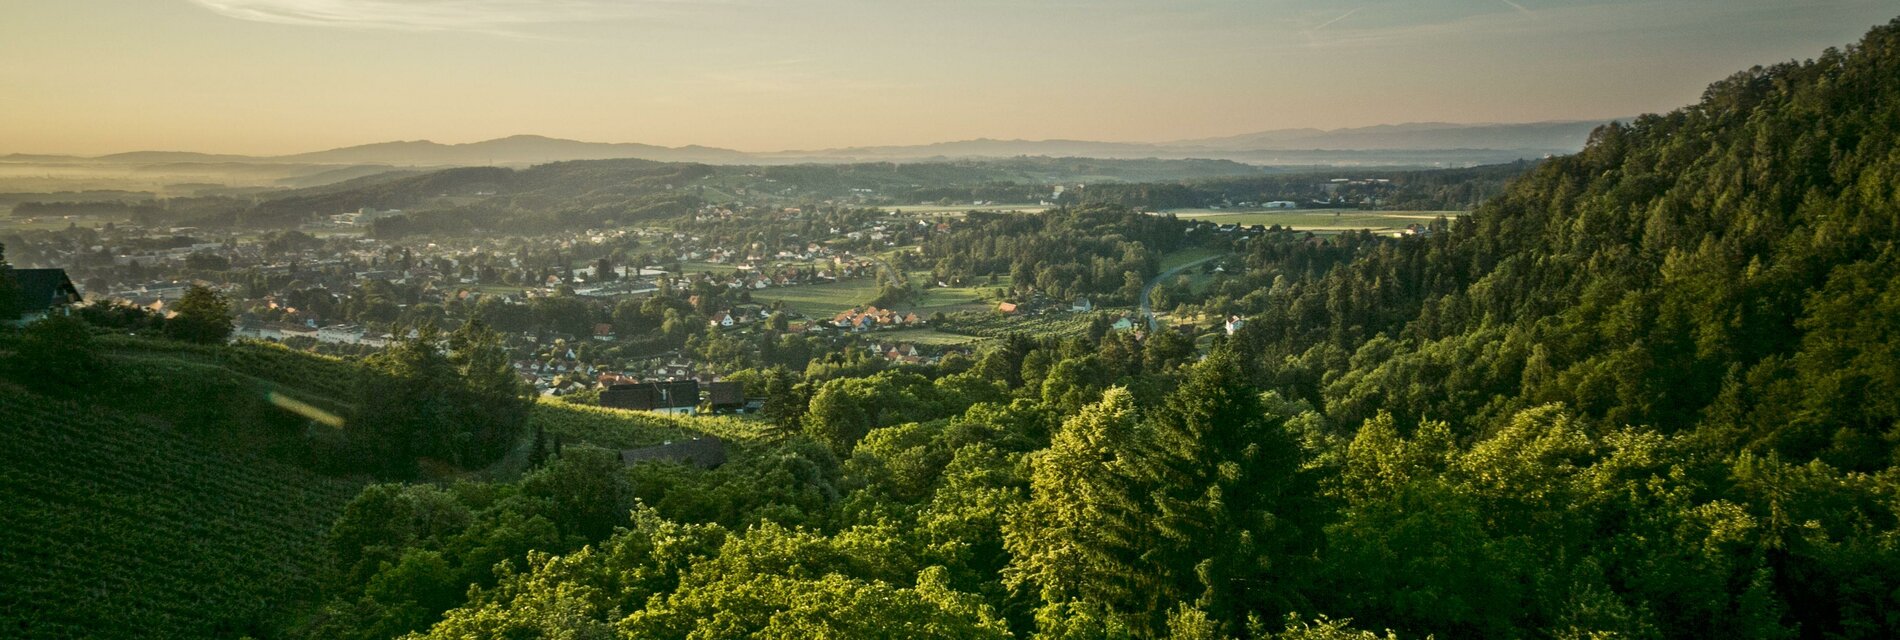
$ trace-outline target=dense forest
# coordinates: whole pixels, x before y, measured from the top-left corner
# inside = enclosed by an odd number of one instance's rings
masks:
[[[1098,295],[1132,304],[1146,281],[1159,272],[1160,254],[1185,245],[1184,224],[1172,218],[1146,215],[1122,206],[1085,206],[1054,210],[1037,216],[972,212],[949,233],[935,235],[923,244],[922,256],[938,282],[955,285],[994,282],[994,277],[1009,276],[1014,287],[1024,292],[1035,291],[1064,300],[1079,295]]]
[[[94,451],[77,443],[131,436],[194,470],[204,496],[238,495],[278,528],[223,542],[273,551],[293,577],[278,585],[253,575],[202,601],[177,584],[127,597],[126,620],[46,612],[77,576],[125,574],[98,558],[24,553],[70,530],[100,555],[196,577],[66,518],[6,522],[0,576],[0,605],[0,633],[29,637],[108,635],[334,638],[1381,638],[1886,638],[1900,632],[1900,154],[1900,20],[1810,61],[1752,69],[1711,86],[1697,105],[1598,129],[1582,153],[1536,163],[1465,217],[1399,238],[1269,232],[1229,243],[1240,255],[1184,306],[1248,319],[1237,332],[1200,345],[1171,332],[1091,330],[1076,337],[1014,335],[930,367],[856,363],[744,372],[771,392],[764,419],[684,418],[663,423],[669,440],[692,430],[728,441],[732,459],[714,468],[662,462],[625,466],[615,452],[645,438],[659,418],[524,402],[478,326],[443,337],[425,330],[364,361],[334,361],[258,344],[165,346],[198,338],[189,323],[165,339],[97,336],[106,321],[59,320],[0,335],[0,407],[32,417],[6,426],[29,448],[0,467],[0,491],[41,513],[97,513],[117,531],[130,529],[125,506],[35,459]],[[1124,295],[1157,270],[1159,254],[1189,241],[1179,221],[1108,203],[1063,209],[1041,218],[979,214],[922,247],[938,279],[1009,277],[1052,295]],[[333,517],[321,531],[257,499],[255,486],[222,480],[167,425],[202,420],[237,431],[254,415],[198,407],[194,393],[251,408],[241,391],[331,379],[328,406],[350,414],[341,436],[376,463],[340,474],[365,486],[344,504],[302,483],[298,499]],[[126,399],[59,383],[142,373]],[[160,502],[164,526],[188,534],[192,506]],[[268,594],[279,616],[232,593]],[[662,303],[627,320],[650,324]],[[228,567],[232,554],[193,550]]]

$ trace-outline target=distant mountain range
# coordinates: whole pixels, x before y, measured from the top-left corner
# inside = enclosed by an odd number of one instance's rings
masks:
[[[776,164],[806,162],[907,161],[1035,156],[1116,159],[1151,158],[1169,159],[1190,158],[1223,159],[1259,164],[1366,164],[1386,159],[1391,164],[1463,164],[1497,162],[1579,151],[1600,120],[1514,124],[1470,124],[1420,123],[1331,130],[1285,129],[1222,137],[1159,143],[1106,142],[1073,140],[1006,140],[980,139],[919,145],[858,147],[757,153],[702,146],[668,147],[634,143],[599,143],[526,135],[462,144],[443,144],[424,140],[385,142],[281,156],[252,156],[165,151],[141,151],[93,157],[34,154],[0,155],[0,162],[106,164],[259,163],[318,165],[460,166],[481,165],[526,165],[558,161],[625,158],[717,164]]]

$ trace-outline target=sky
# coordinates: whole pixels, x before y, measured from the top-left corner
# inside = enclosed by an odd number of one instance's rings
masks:
[[[273,155],[392,140],[467,142],[519,134],[676,146],[694,144],[757,151],[923,143],[984,137],[1161,142],[1285,128],[1336,128],[1410,122],[1524,122],[1613,118],[1672,109],[1693,102],[1708,84],[1750,66],[1814,57],[1900,15],[1900,0],[0,0],[0,153],[102,153],[156,149]]]

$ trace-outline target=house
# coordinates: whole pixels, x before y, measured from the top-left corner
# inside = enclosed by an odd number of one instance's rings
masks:
[[[726,461],[725,446],[720,439],[707,435],[703,435],[692,439],[678,442],[666,442],[660,445],[642,448],[622,450],[619,457],[624,465],[630,466],[644,462],[659,461],[675,462],[709,469],[718,467]]]
[[[1018,305],[1011,302],[1003,302],[998,305],[997,310],[1000,314],[1009,315],[1015,314],[1018,310]]]
[[[1292,201],[1272,201],[1265,203],[1264,207],[1268,209],[1292,209],[1297,207],[1297,203]]]
[[[18,285],[20,315],[9,320],[18,327],[52,315],[64,315],[69,307],[82,301],[82,297],[63,269],[12,269],[8,272]]]
[[[744,389],[742,381],[716,381],[708,384],[708,403],[714,412],[723,413],[741,410],[745,404]]]
[[[699,383],[693,380],[612,385],[601,391],[600,406],[613,408],[650,411],[672,414],[696,415],[699,398]]]
[[[1078,296],[1069,309],[1073,312],[1084,313],[1093,311],[1094,307],[1088,297],[1084,296]]]
[[[607,323],[600,323],[593,326],[593,338],[598,341],[612,341],[615,336],[614,330],[612,325]]]
[[[1113,323],[1112,329],[1116,331],[1126,331],[1134,329],[1136,325],[1135,321],[1130,316],[1122,316]]]
[[[733,327],[736,321],[733,315],[729,312],[720,312],[713,315],[709,320],[709,325],[727,328]]]
[[[1225,333],[1231,336],[1238,332],[1245,325],[1245,320],[1236,315],[1234,316],[1229,316],[1224,325]]]

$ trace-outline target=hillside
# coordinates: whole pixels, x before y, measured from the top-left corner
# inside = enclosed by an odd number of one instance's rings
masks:
[[[327,370],[325,363],[293,369],[283,366],[306,357],[272,353],[149,350],[123,344],[108,356],[123,373],[166,371],[161,377],[110,375],[132,393],[104,397],[55,398],[0,380],[0,414],[5,414],[8,445],[0,456],[0,551],[0,632],[12,638],[116,637],[135,629],[144,637],[187,638],[274,635],[317,592],[323,559],[322,537],[361,483],[320,475],[267,455],[270,433],[240,434],[252,428],[241,390],[277,385],[251,376],[264,373],[314,399],[333,390],[304,376]],[[226,379],[200,377],[180,371],[200,369],[212,358],[250,362],[249,366],[215,367]],[[167,383],[157,388],[130,388],[162,378]]]
[[[1685,430],[1703,424],[1743,448],[1871,470],[1892,461],[1881,435],[1900,413],[1874,399],[1893,391],[1892,334],[1873,316],[1850,312],[1891,303],[1900,237],[1896,124],[1900,114],[1900,27],[1876,29],[1861,45],[1804,63],[1752,69],[1710,87],[1701,105],[1600,129],[1583,153],[1542,163],[1445,235],[1389,247],[1258,309],[1266,315],[1258,347],[1272,353],[1306,352],[1317,343],[1360,350],[1350,373],[1288,372],[1326,390],[1316,399],[1354,420],[1385,409],[1405,417],[1448,418],[1477,428],[1537,402],[1562,401],[1604,421]],[[1333,310],[1319,323],[1284,315],[1310,304]],[[1455,380],[1429,371],[1485,367],[1480,379]],[[1483,353],[1501,340],[1509,353]]]
[[[327,429],[271,404],[272,396],[287,396],[323,410],[345,415],[366,372],[355,364],[262,344],[202,346],[141,338],[99,337],[101,377],[119,381],[111,390],[74,391],[0,377],[0,410],[9,444],[0,459],[0,574],[0,635],[19,638],[112,637],[137,629],[141,638],[278,637],[312,606],[331,557],[325,545],[330,529],[365,479],[316,473],[302,444],[305,429]],[[620,448],[649,445],[711,431],[743,443],[748,429],[714,419],[676,418],[550,402],[534,408],[529,423],[568,446],[597,445]],[[513,459],[494,471],[517,476],[526,460]],[[0,360],[13,350],[0,343]]]
[[[474,589],[415,608],[375,586],[413,573],[398,569],[367,577],[332,601],[335,612],[360,594],[416,616],[336,616],[336,630],[399,628],[445,638],[617,633],[634,637],[869,637],[895,629],[905,637],[1247,638],[1364,637],[1318,615],[1415,637],[1892,638],[1900,580],[1896,478],[1900,385],[1900,146],[1900,21],[1809,62],[1751,70],[1711,87],[1699,105],[1598,130],[1582,152],[1524,168],[1466,220],[1431,223],[1402,238],[1264,231],[1247,239],[1213,238],[1203,248],[1237,253],[1232,274],[1210,274],[1177,305],[1176,314],[1246,318],[1236,336],[1210,336],[1206,353],[1173,332],[1008,336],[957,367],[852,371],[816,365],[768,405],[789,437],[763,443],[763,453],[714,470],[655,465],[577,483],[593,453],[561,459],[517,484],[521,494],[579,485],[591,499],[549,511],[462,499],[467,508],[554,514],[568,550],[499,576],[477,571],[455,533],[417,541],[403,553]],[[1025,227],[966,238],[934,255],[1076,264],[1042,245],[1067,231]],[[1103,275],[1129,271],[1100,257]]]

